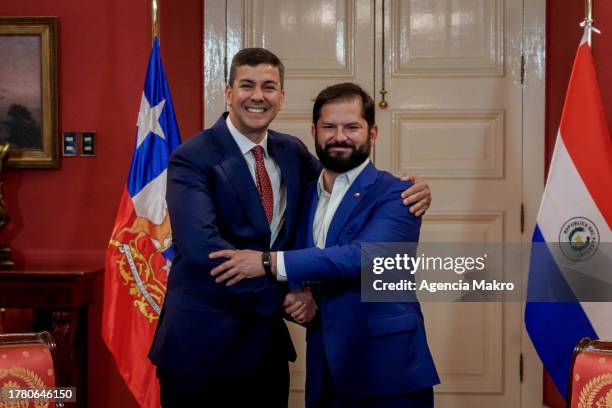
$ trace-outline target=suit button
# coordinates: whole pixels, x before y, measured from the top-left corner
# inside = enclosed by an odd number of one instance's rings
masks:
[[[347,232],[348,234],[352,234],[353,232],[352,228],[351,230],[350,228]]]

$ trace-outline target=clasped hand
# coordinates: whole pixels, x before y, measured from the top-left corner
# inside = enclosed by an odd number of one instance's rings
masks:
[[[307,287],[302,289],[290,292],[286,296],[283,305],[285,308],[285,313],[291,316],[294,321],[298,323],[303,324],[310,322],[315,317],[318,307],[314,299],[310,288]]]

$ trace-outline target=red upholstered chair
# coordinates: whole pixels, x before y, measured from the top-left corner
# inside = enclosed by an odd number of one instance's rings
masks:
[[[608,408],[612,407],[612,342],[606,341],[592,340],[588,338],[583,338],[574,349],[570,373],[568,392],[569,396],[568,400],[570,408]]]
[[[0,334],[0,388],[37,389],[47,389],[55,387],[55,374],[52,355],[55,351],[56,346],[51,336],[47,331],[38,333],[10,334]],[[32,400],[20,400],[22,401],[0,402],[0,406],[25,408],[30,407],[52,408],[56,407],[60,408],[64,405],[59,402],[57,404],[51,401],[42,403]]]

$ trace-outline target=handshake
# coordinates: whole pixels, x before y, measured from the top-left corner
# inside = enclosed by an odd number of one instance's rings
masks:
[[[316,314],[318,307],[314,299],[310,288],[303,288],[303,289],[292,291],[286,295],[283,305],[285,309],[285,313],[290,316],[296,323],[303,324],[310,322]]]

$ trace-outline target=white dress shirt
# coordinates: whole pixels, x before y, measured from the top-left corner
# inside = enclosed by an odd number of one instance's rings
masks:
[[[284,223],[286,204],[286,188],[283,182],[280,168],[268,153],[267,144],[267,132],[266,135],[259,144],[264,150],[264,164],[270,179],[273,195],[273,215],[270,227],[271,235],[270,248],[276,239]],[[228,116],[226,119],[226,123],[231,134],[238,146],[245,159],[254,182],[257,186],[256,178],[255,161],[254,153],[251,150],[257,145],[237,129],[233,124]]]
[[[332,187],[331,193],[324,189],[323,171],[319,177],[317,185],[318,200],[317,207],[313,223],[313,240],[316,246],[324,249],[329,228],[337,209],[345,195],[355,180],[369,163],[369,158],[360,165],[348,171],[337,176]],[[287,274],[284,261],[284,254],[281,250],[277,255],[277,279],[283,281],[287,279]]]

